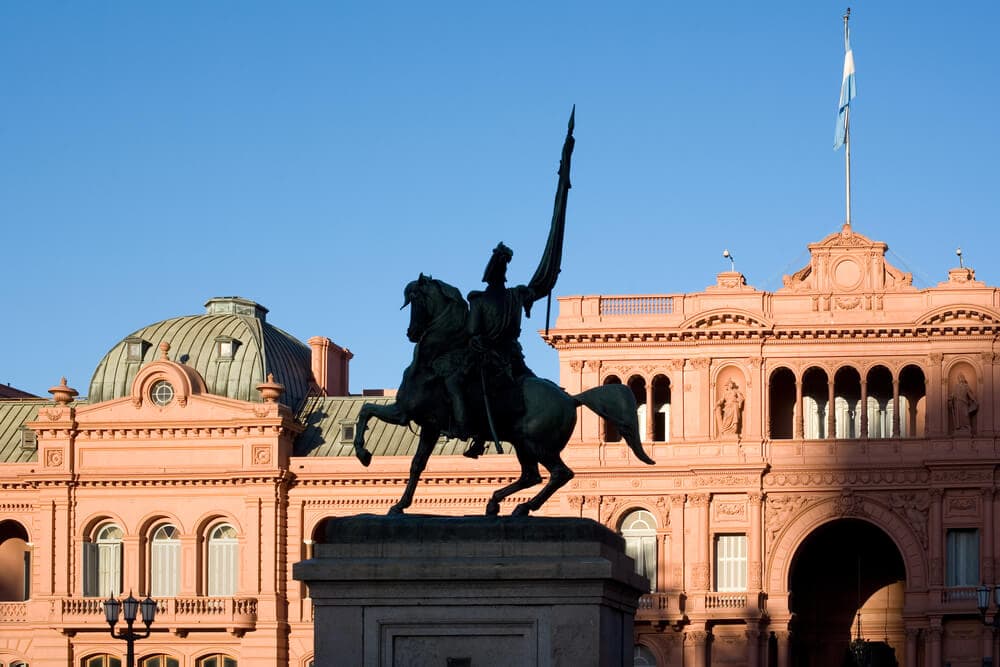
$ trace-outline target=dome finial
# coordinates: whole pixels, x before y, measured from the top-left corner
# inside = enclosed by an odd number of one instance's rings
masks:
[[[165,361],[169,360],[168,355],[171,346],[168,341],[164,341],[158,346],[161,351],[161,360]]]

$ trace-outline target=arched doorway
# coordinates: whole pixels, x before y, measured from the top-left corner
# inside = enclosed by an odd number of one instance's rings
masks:
[[[838,519],[819,526],[801,543],[795,553],[789,573],[789,607],[792,614],[792,664],[796,667],[838,667],[855,664],[849,653],[851,641],[858,636],[858,611],[861,619],[860,635],[866,642],[868,658],[864,664],[874,667],[891,667],[904,664],[904,649],[902,611],[906,574],[903,558],[892,539],[878,527],[861,519]]]

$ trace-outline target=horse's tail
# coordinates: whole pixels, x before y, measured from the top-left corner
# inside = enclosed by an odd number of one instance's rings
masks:
[[[631,390],[627,386],[620,384],[609,384],[593,388],[571,397],[577,405],[583,405],[615,425],[636,457],[643,462],[651,465],[655,463],[644,451],[639,434],[639,428],[636,402]]]

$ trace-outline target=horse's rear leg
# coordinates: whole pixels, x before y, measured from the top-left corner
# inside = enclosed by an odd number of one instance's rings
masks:
[[[549,480],[541,490],[531,499],[518,505],[513,512],[511,516],[526,516],[532,511],[537,511],[556,491],[567,483],[574,477],[574,473],[556,454],[553,459],[542,462],[550,474]]]
[[[409,477],[404,492],[399,501],[390,508],[389,514],[400,514],[412,504],[414,493],[421,474],[424,470],[440,434],[440,430],[422,426],[417,451],[412,458]]]
[[[511,495],[517,492],[535,485],[541,482],[542,478],[539,472],[537,461],[522,459],[520,455],[518,457],[521,464],[521,475],[515,482],[494,492],[490,500],[487,505],[486,516],[495,516],[499,513],[501,501]]]

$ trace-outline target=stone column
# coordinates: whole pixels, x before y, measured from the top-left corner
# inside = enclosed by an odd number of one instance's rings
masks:
[[[914,627],[907,627],[905,630],[906,641],[905,639],[905,667],[917,667],[916,661],[917,651],[917,640],[919,633],[919,629]]]
[[[707,663],[707,646],[709,634],[705,629],[703,624],[692,624],[690,628],[698,628],[686,631],[684,637],[685,646],[684,655],[684,663],[685,667],[689,665],[693,667],[709,667]]]
[[[801,377],[796,377],[796,400],[794,426],[794,437],[801,440],[804,436],[803,394],[802,381]]]
[[[653,389],[652,380],[646,382],[646,400],[645,431],[646,435],[645,442],[650,443],[654,442],[654,410]]]
[[[835,389],[834,378],[832,375],[828,377],[828,393],[826,438],[831,439],[836,438],[836,422],[835,399]]]
[[[941,419],[943,410],[945,406],[940,394],[941,386],[941,365],[944,356],[940,353],[931,353],[928,358],[927,372],[925,376],[925,422],[924,427],[925,437],[940,436],[944,430]]]
[[[710,552],[709,514],[710,494],[702,493],[689,495],[689,502],[694,511],[693,524],[696,541],[692,572],[692,589],[698,591],[707,591],[710,586]]]
[[[927,631],[927,641],[925,667],[940,667],[942,664],[941,660],[942,654],[941,637],[942,639],[942,621],[941,617],[930,617],[930,626]]]
[[[993,435],[995,431],[995,415],[994,386],[993,381],[994,375],[993,370],[994,352],[981,352],[982,367],[981,378],[979,400],[980,409],[977,424],[977,435]],[[981,408],[986,405],[991,409],[985,410]]]
[[[756,594],[762,589],[762,544],[763,540],[762,527],[762,516],[763,494],[755,492],[747,495],[750,504],[749,531],[747,538],[748,556],[748,576],[749,592]]]
[[[892,438],[899,438],[901,433],[900,428],[900,415],[899,386],[899,380],[898,376],[893,376],[893,415],[891,429]]]
[[[867,382],[863,377],[860,384],[860,404],[859,408],[860,412],[860,429],[859,438],[864,440],[868,439],[868,421],[867,400],[868,396],[867,391]]]
[[[775,631],[777,647],[777,667],[791,667],[791,657],[790,653],[791,645],[791,633],[786,630]]]
[[[684,359],[675,360],[675,371],[672,375],[670,389],[671,387],[670,433],[668,440],[673,442],[683,441],[687,434],[685,415],[686,375]],[[675,376],[680,381],[675,385],[673,381]]]
[[[118,592],[123,595],[125,591],[134,590],[142,597],[148,594],[144,573],[145,568],[140,566],[140,538],[137,536],[125,535],[121,542],[122,552],[122,591]]]
[[[995,570],[994,531],[994,491],[993,487],[982,488],[983,518],[983,538],[982,545],[983,557],[982,572],[984,581],[992,585],[996,583]]]
[[[942,546],[943,535],[942,522],[942,501],[943,491],[939,488],[929,488],[930,502],[928,528],[928,537],[930,557],[930,588],[943,586],[943,569]]]
[[[760,631],[757,623],[753,621],[748,621],[745,632],[746,642],[747,667],[758,667],[760,663]]]
[[[671,565],[671,588],[679,591],[685,589],[684,575],[685,565],[684,555],[685,549],[685,518],[684,507],[686,499],[685,494],[670,495],[671,511],[670,515],[672,532],[670,561]]]

